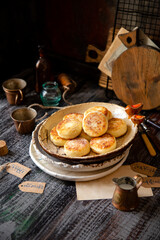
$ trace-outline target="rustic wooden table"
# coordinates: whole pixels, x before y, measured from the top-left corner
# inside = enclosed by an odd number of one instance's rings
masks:
[[[69,240],[73,239],[80,240],[96,240],[100,239],[115,240],[137,239],[152,240],[160,239],[160,188],[153,188],[154,197],[140,198],[140,203],[138,208],[132,212],[123,212],[114,208],[110,199],[101,200],[77,201],[76,194],[75,183],[70,181],[64,181],[53,177],[40,170],[33,162],[29,154],[29,147],[31,139],[31,134],[25,135],[18,134],[10,117],[11,112],[18,106],[10,106],[7,101],[3,92],[1,92],[0,101],[0,139],[6,140],[9,151],[7,155],[0,158],[0,164],[8,162],[18,162],[30,168],[31,172],[21,179],[4,171],[0,173],[0,240],[16,239],[25,240],[42,240],[46,239],[57,240]],[[89,81],[80,84],[77,90],[68,100],[73,102],[73,104],[85,102],[98,101],[115,103],[121,105],[120,101],[116,99],[107,99],[103,88],[99,87],[97,83]],[[156,167],[160,170],[160,155],[158,151],[156,157],[151,157],[148,152],[140,136],[138,134],[125,164],[128,164],[139,161]],[[36,181],[45,182],[46,186],[43,194],[30,193],[26,193],[19,190],[18,185],[23,181]],[[23,105],[26,106],[36,102],[40,102],[39,97],[33,89],[33,80],[30,75],[23,78],[29,82],[26,95]],[[49,115],[55,111],[54,110],[47,110]],[[160,176],[160,172],[158,169],[155,176]],[[45,110],[38,110],[38,114],[40,114]],[[66,105],[62,100],[60,106]]]

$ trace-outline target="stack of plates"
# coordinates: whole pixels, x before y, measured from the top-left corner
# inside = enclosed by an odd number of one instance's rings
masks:
[[[40,127],[42,123],[40,123],[37,127],[33,133],[29,151],[31,158],[36,165],[43,171],[52,176],[63,180],[74,181],[87,181],[97,179],[105,176],[117,170],[125,161],[129,153],[130,146],[124,153],[110,160],[105,161],[101,163],[96,163],[85,165],[87,164],[82,164],[70,165],[70,164],[59,161],[55,157],[51,156],[44,151],[40,145],[38,139],[38,135],[39,127]]]
[[[127,145],[124,143],[123,145],[124,149],[123,151],[119,151],[117,155],[113,157],[107,158],[107,154],[105,160],[105,154],[102,161],[97,155],[97,162],[95,156],[92,163],[92,156],[87,158],[82,161],[77,161],[78,165],[75,160],[70,162],[67,158],[65,162],[65,156],[61,156],[59,157],[55,154],[51,154],[40,144],[41,130],[43,126],[47,127],[47,123],[48,121],[50,126],[50,117],[52,121],[54,116],[50,116],[47,120],[42,122],[38,124],[32,135],[32,139],[30,145],[29,153],[34,163],[43,171],[50,175],[63,180],[74,181],[87,181],[97,179],[103,177],[112,173],[118,169],[125,161],[129,153],[132,141],[136,133],[136,129],[134,130],[134,134],[130,137],[132,126],[129,129],[127,139]],[[90,103],[89,106],[90,107],[96,103]],[[60,109],[58,114],[62,114]],[[118,109],[122,109],[118,105]],[[56,112],[52,115],[57,114]],[[98,103],[95,104],[98,105]]]

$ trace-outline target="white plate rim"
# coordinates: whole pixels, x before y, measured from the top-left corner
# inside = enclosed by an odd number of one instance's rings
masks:
[[[124,156],[120,162],[113,167],[112,166],[109,170],[105,169],[99,170],[92,172],[79,172],[79,173],[71,171],[64,171],[59,169],[55,167],[51,170],[49,169],[37,160],[37,157],[35,156],[35,152],[34,150],[32,141],[30,142],[29,153],[32,160],[35,164],[38,167],[43,171],[49,175],[62,180],[71,181],[89,181],[97,179],[108,175],[112,173],[118,169],[124,163],[128,156],[129,155]]]

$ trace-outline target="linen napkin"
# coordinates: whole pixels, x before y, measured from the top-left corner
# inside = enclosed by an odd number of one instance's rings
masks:
[[[138,173],[132,170],[129,164],[124,166],[122,166],[117,170],[111,174],[108,175],[102,178],[90,181],[80,182],[76,182],[76,186],[77,200],[90,200],[107,199],[111,199],[113,196],[114,191],[116,186],[112,181],[113,178],[117,178],[126,176],[133,177],[138,174]],[[153,196],[153,193],[151,188],[145,188],[141,186],[138,191],[138,196],[141,197],[146,197]],[[146,175],[140,174],[142,177],[146,177]]]

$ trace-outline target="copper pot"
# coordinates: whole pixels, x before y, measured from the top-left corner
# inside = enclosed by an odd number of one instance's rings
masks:
[[[41,118],[36,119],[37,115],[37,111],[34,109],[30,107],[25,107],[17,109],[12,112],[11,117],[14,122],[16,129],[20,134],[26,134],[31,133],[34,129],[35,125],[35,121],[36,122],[44,118],[47,114],[46,112]]]
[[[5,91],[6,97],[9,104],[13,105],[17,105],[21,103],[23,101],[24,97],[24,90],[27,84],[23,79],[15,78],[11,78],[13,79],[8,79],[7,81],[3,82],[2,86],[4,91]]]
[[[137,175],[132,178],[130,177],[114,178],[112,179],[116,186],[113,196],[112,200],[112,204],[118,209],[124,211],[131,211],[138,207],[139,200],[137,192],[143,181],[143,178],[139,175]]]

